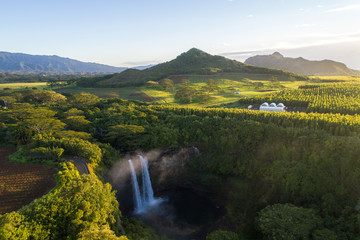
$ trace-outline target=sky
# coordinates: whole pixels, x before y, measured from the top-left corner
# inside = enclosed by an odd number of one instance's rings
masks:
[[[343,62],[353,69],[360,69],[360,0],[209,0],[58,0],[0,0],[0,51],[17,52],[40,55],[56,55],[76,59],[81,61],[128,67],[152,64],[171,60],[183,52],[195,47],[211,54],[220,55],[243,61],[248,57],[258,54],[267,54],[279,50],[284,56],[295,57],[302,57],[313,60],[329,59]]]

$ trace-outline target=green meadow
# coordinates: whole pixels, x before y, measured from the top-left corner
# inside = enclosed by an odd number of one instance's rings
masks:
[[[175,100],[174,97],[177,90],[181,87],[183,78],[189,80],[191,86],[199,90],[204,87],[209,79],[212,79],[216,81],[218,85],[218,91],[210,93],[211,99],[205,103],[192,103],[186,105],[197,106],[209,106],[233,102],[243,97],[249,97],[266,94],[274,91],[278,91],[284,88],[296,88],[300,85],[308,84],[307,82],[301,81],[297,81],[291,82],[286,79],[280,79],[279,84],[282,87],[274,87],[269,80],[272,75],[264,74],[250,74],[228,73],[227,74],[209,75],[180,75],[170,76],[168,77],[174,81],[174,88],[168,91],[162,90],[159,85],[135,87],[109,88],[87,88],[71,87],[56,89],[55,91],[63,94],[67,94],[85,92],[91,93],[103,98],[108,98],[119,97],[124,99],[139,100],[150,102],[173,105],[183,105]],[[253,84],[258,83],[262,84],[261,86],[257,87]]]
[[[34,82],[32,83],[0,83],[0,89],[8,88],[13,89],[19,89],[32,88],[37,87],[35,88],[42,89],[47,88],[47,83],[45,82]]]

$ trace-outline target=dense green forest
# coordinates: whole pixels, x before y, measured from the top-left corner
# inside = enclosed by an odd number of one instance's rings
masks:
[[[92,81],[94,77],[97,80],[101,79],[102,80],[107,78],[104,76],[112,76],[112,74],[108,75],[103,75],[106,73],[97,72],[99,73],[67,73],[69,74],[63,73],[54,73],[48,72],[40,73],[36,72],[32,73],[12,72],[0,72],[0,83],[4,83],[27,82],[65,82],[69,81],[74,84],[75,81],[81,81],[85,79]]]
[[[84,93],[65,96],[48,90],[27,90],[21,91],[5,90],[0,92],[0,99],[8,104],[0,110],[0,143],[17,145],[18,151],[9,158],[13,161],[30,162],[40,162],[54,166],[59,170],[57,176],[57,187],[48,194],[17,211],[0,216],[0,239],[167,239],[136,220],[122,215],[118,207],[118,202],[110,185],[102,180],[105,173],[118,161],[125,161],[123,154],[136,150],[148,151],[154,149],[164,149],[174,146],[196,146],[202,154],[197,157],[190,159],[185,164],[181,183],[169,178],[170,188],[180,187],[194,189],[208,196],[213,201],[221,204],[226,210],[225,216],[214,225],[212,232],[208,232],[206,240],[231,239],[317,239],[358,239],[360,235],[360,161],[360,116],[355,111],[351,115],[328,113],[318,113],[315,107],[311,113],[288,112],[280,113],[235,109],[171,107],[118,99],[101,99],[93,95]],[[74,167],[64,159],[64,154],[86,158],[93,173],[81,176]],[[339,94],[335,85],[324,89],[316,87],[302,90],[319,91],[319,95],[332,90]],[[311,101],[297,93],[288,101]],[[350,86],[343,91],[352,91]]]

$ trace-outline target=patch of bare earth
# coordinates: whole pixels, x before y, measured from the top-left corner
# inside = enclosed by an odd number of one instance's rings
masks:
[[[151,102],[155,100],[154,98],[150,96],[143,92],[137,92],[133,93],[128,96],[133,97],[140,99],[144,101]]]
[[[56,170],[49,166],[38,164],[32,164],[10,163],[6,158],[17,150],[14,148],[4,147],[0,147],[0,215],[8,212],[15,211],[32,202],[33,200],[42,196],[56,186],[56,182],[54,176]]]

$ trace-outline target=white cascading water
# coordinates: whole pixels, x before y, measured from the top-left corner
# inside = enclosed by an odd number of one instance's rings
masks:
[[[147,158],[140,155],[139,154],[140,161],[141,159],[142,173],[142,200],[145,206],[146,205],[151,205],[154,201],[154,195],[148,169],[148,162]]]
[[[142,177],[142,193],[140,193],[140,188],[137,179],[136,172],[133,165],[132,160],[128,160],[130,165],[132,181],[134,196],[134,202],[135,212],[136,214],[140,214],[145,213],[149,206],[154,206],[163,201],[161,198],[155,198],[154,195],[148,169],[148,162],[147,158],[140,155],[139,154],[140,161],[141,159]]]
[[[135,212],[139,212],[143,211],[144,208],[142,200],[140,195],[140,191],[137,179],[135,170],[133,165],[132,160],[128,160],[130,166],[131,172],[132,184],[133,188],[134,202]]]

